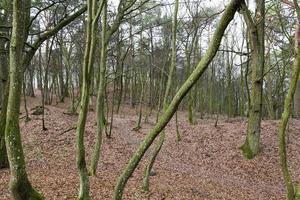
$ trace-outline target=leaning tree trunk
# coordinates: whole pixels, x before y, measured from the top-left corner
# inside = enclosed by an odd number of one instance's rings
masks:
[[[249,32],[249,36],[252,52],[251,58],[252,80],[252,85],[251,102],[248,121],[247,130],[247,135],[245,143],[240,147],[244,156],[249,159],[251,159],[256,156],[259,152],[260,148],[260,140],[262,109],[263,80],[264,66],[264,33],[265,1],[263,0],[256,0],[256,13],[255,20],[253,20],[249,11],[245,4],[243,4],[242,12],[246,21]]]
[[[113,198],[115,200],[121,200],[125,186],[129,178],[135,170],[141,159],[154,140],[164,128],[173,116],[183,98],[189,91],[196,82],[201,76],[207,68],[216,54],[220,45],[222,39],[225,31],[228,25],[232,20],[236,12],[239,8],[243,0],[232,0],[230,4],[226,8],[217,28],[206,53],[200,61],[195,69],[189,77],[180,88],[158,122],[150,131],[143,142],[140,145],[134,154],[118,179],[115,188]]]
[[[9,62],[10,66],[9,91],[9,95],[7,108],[8,112],[7,113],[5,133],[5,138],[10,169],[11,174],[10,185],[14,200],[44,199],[32,186],[28,179],[27,175],[24,155],[22,145],[19,124],[19,118],[21,91],[23,81],[23,65],[22,60],[23,56],[24,44],[26,40],[27,32],[26,34],[27,27],[30,17],[30,12],[31,0],[13,0],[13,18],[10,51]]]

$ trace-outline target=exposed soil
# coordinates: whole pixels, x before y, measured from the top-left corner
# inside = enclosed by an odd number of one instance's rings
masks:
[[[247,160],[243,158],[238,148],[243,142],[245,138],[246,121],[241,119],[234,119],[230,120],[220,119],[217,128],[214,127],[215,119],[198,119],[197,125],[188,125],[186,112],[179,112],[180,131],[182,136],[182,141],[176,142],[175,128],[173,120],[168,126],[166,130],[167,137],[165,143],[154,167],[155,175],[151,177],[149,194],[141,192],[142,174],[145,163],[152,149],[146,154],[142,162],[128,183],[123,199],[133,200],[152,199],[158,200],[165,199],[199,200],[206,199],[270,200],[284,199],[285,189],[279,164],[278,147],[278,127],[279,121],[262,121],[262,153],[253,160]],[[46,199],[52,200],[75,199],[78,191],[79,182],[75,159],[75,130],[64,132],[76,124],[77,116],[66,114],[68,104],[61,104],[54,106],[47,106],[46,115],[46,123],[47,131],[41,131],[41,116],[31,115],[32,120],[26,123],[21,118],[21,126],[24,151],[26,156],[28,174],[33,185],[45,195]],[[114,186],[120,173],[136,148],[153,125],[156,117],[151,117],[148,123],[143,123],[140,131],[133,131],[137,117],[135,110],[128,107],[123,107],[120,113],[115,115],[112,135],[112,139],[104,139],[102,149],[101,159],[98,169],[97,177],[90,177],[92,199],[111,199]],[[294,180],[300,180],[300,148],[300,121],[292,120],[289,127],[289,139],[288,150],[289,164],[292,171]],[[95,112],[91,111],[89,115],[86,127],[86,147],[88,162],[95,139]],[[8,188],[9,176],[9,170],[0,170],[0,200],[12,199]],[[34,98],[28,98],[29,110],[40,104],[40,99]]]

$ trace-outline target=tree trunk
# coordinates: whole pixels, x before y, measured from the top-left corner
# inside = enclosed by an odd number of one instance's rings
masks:
[[[6,43],[5,39],[4,39],[0,37],[0,169],[9,167],[5,143],[5,134],[6,116],[7,112],[8,90],[8,55],[7,50],[5,47],[5,43]],[[4,23],[6,17],[5,13],[2,18],[0,15],[0,23]],[[0,29],[1,32],[3,30],[1,29]]]
[[[248,122],[247,131],[247,135],[245,143],[240,147],[244,156],[249,159],[251,159],[256,156],[259,152],[260,148],[260,140],[262,109],[263,78],[264,68],[264,33],[265,1],[263,0],[256,0],[256,10],[255,23],[252,18],[248,9],[244,3],[242,10],[248,29],[249,33],[249,37],[252,51],[251,59],[252,79],[252,84],[251,101]]]
[[[80,187],[78,196],[77,200],[90,200],[89,191],[89,182],[88,171],[85,156],[84,136],[86,120],[88,111],[89,100],[90,94],[90,88],[92,77],[91,77],[94,58],[95,42],[96,38],[95,37],[96,26],[97,22],[97,18],[94,18],[96,11],[96,0],[88,0],[87,3],[88,7],[88,11],[86,39],[84,59],[83,63],[82,78],[81,98],[80,105],[80,109],[77,126],[76,135],[76,153],[77,167],[79,171],[80,181]]]
[[[294,100],[293,99],[294,105],[294,117],[296,118],[300,118],[300,80],[298,80],[295,93]]]
[[[286,145],[286,127],[288,123],[289,117],[291,112],[293,99],[297,85],[299,77],[300,71],[300,49],[298,45],[297,55],[296,58],[294,62],[294,70],[291,81],[286,98],[285,99],[284,108],[284,112],[282,113],[281,122],[279,129],[279,141],[280,161],[286,187],[287,191],[287,200],[295,200],[299,199],[299,187],[300,185],[296,188],[294,188],[292,178],[289,171],[288,166],[287,160]],[[297,194],[295,194],[295,189],[296,189]]]
[[[0,169],[4,168],[8,168],[9,166],[7,155],[7,152],[5,142],[5,131],[6,121],[7,107],[9,91],[9,87],[8,83],[4,82],[5,86],[4,91],[4,96],[1,107],[0,120]]]
[[[201,76],[211,62],[217,52],[223,37],[224,32],[231,21],[233,19],[236,12],[240,6],[243,0],[232,0],[226,8],[217,28],[206,53],[188,79],[184,83],[180,88],[158,122],[150,131],[143,142],[140,145],[134,154],[118,179],[115,188],[113,198],[115,200],[121,200],[123,194],[124,188],[129,178],[135,170],[141,159],[154,140],[164,128],[170,120],[176,111],[179,105],[183,98],[189,91],[196,82]]]
[[[97,95],[96,111],[97,115],[97,123],[96,138],[96,142],[92,157],[90,168],[90,174],[94,176],[96,175],[96,173],[98,162],[100,158],[100,152],[102,143],[103,131],[105,127],[105,117],[104,104],[106,85],[106,79],[105,75],[106,73],[107,51],[107,3],[105,3],[103,13],[102,20],[101,45],[100,66],[99,83]]]
[[[22,145],[19,124],[19,118],[21,91],[23,81],[23,67],[22,63],[24,44],[27,37],[26,29],[30,18],[30,12],[31,0],[13,0],[13,18],[9,60],[10,68],[10,82],[8,102],[6,123],[5,134],[5,138],[11,174],[10,185],[14,200],[28,200],[32,199],[36,200],[40,199],[44,199],[31,185],[28,179],[27,175],[24,155]]]

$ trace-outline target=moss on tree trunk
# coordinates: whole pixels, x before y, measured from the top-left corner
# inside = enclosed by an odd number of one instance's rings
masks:
[[[97,100],[96,107],[97,119],[96,142],[92,157],[90,169],[90,174],[94,176],[96,175],[96,171],[100,157],[100,152],[102,144],[102,141],[103,131],[105,127],[105,119],[104,102],[106,86],[106,79],[105,75],[106,71],[107,53],[107,3],[105,3],[102,18],[102,24],[101,45],[100,71],[99,78],[99,86],[97,94]]]
[[[28,179],[26,170],[25,159],[22,146],[19,124],[19,117],[20,105],[21,91],[23,79],[23,63],[22,63],[24,44],[27,37],[27,26],[29,20],[31,0],[13,0],[13,18],[9,60],[10,67],[9,90],[9,94],[7,108],[7,114],[5,132],[5,139],[11,175],[10,180],[10,186],[14,200],[35,200],[44,199],[31,185]]]
[[[76,155],[77,163],[77,167],[79,171],[80,181],[80,186],[78,195],[77,200],[90,200],[89,191],[89,176],[85,157],[84,134],[85,130],[85,126],[88,110],[91,81],[92,68],[94,59],[95,42],[95,38],[96,24],[97,20],[95,20],[96,12],[96,0],[88,0],[87,4],[88,6],[87,32],[86,37],[85,52],[83,66],[83,72],[81,94],[80,110],[79,114],[77,127],[76,134],[76,139],[77,151]]]
[[[244,16],[248,29],[249,33],[249,37],[252,51],[251,61],[252,75],[252,89],[248,122],[247,129],[247,135],[246,139],[244,143],[240,148],[243,154],[246,158],[251,159],[259,153],[260,147],[261,118],[262,114],[263,75],[264,71],[264,32],[265,4],[265,0],[257,0],[256,5],[256,13],[255,20],[252,19],[250,12],[244,3],[242,7],[242,12]]]
[[[154,127],[150,131],[147,135],[145,139],[140,145],[134,154],[118,179],[115,188],[113,198],[115,200],[121,200],[125,186],[129,178],[135,170],[141,159],[154,140],[164,128],[170,120],[176,111],[178,107],[184,96],[185,96],[207,68],[216,54],[219,47],[225,31],[228,25],[234,17],[234,16],[240,5],[244,1],[240,0],[232,0],[226,8],[222,17],[217,27],[212,40],[210,44],[206,53],[190,76],[189,77],[180,88],[167,108]]]
[[[294,187],[291,175],[290,174],[288,167],[287,159],[286,144],[286,126],[287,126],[292,107],[293,99],[297,85],[298,80],[300,72],[300,49],[298,45],[298,50],[296,58],[294,62],[294,71],[291,80],[287,95],[285,99],[284,108],[284,110],[282,114],[281,121],[279,129],[279,144],[280,160],[281,168],[283,173],[284,179],[286,185],[287,193],[287,200],[296,200],[300,199],[300,185],[298,185],[295,189]]]

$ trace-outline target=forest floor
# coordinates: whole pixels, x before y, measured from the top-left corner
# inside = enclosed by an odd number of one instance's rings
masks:
[[[273,121],[267,120],[262,122],[262,152],[254,160],[247,160],[242,157],[239,148],[245,138],[246,121],[242,119],[220,119],[217,127],[214,127],[215,119],[198,119],[196,125],[189,125],[185,112],[180,111],[178,115],[179,119],[179,126],[182,138],[181,142],[176,142],[176,135],[173,120],[166,128],[166,141],[154,167],[155,175],[150,178],[150,193],[141,192],[142,172],[152,149],[147,153],[138,168],[129,181],[124,194],[124,199],[133,200],[153,199],[157,200],[168,199],[192,200],[213,199],[259,200],[284,199],[285,189],[279,164],[278,147],[278,129],[279,121]],[[54,106],[46,106],[46,123],[47,131],[41,131],[41,116],[30,116],[32,120],[26,123],[21,118],[21,126],[23,145],[26,158],[28,174],[33,185],[44,194],[47,200],[54,200],[75,199],[78,191],[79,182],[75,159],[75,130],[64,132],[76,124],[77,116],[65,114],[68,103],[60,103]],[[100,163],[98,168],[97,177],[90,177],[91,193],[92,199],[102,200],[111,199],[115,183],[117,178],[137,147],[154,123],[155,119],[154,115],[149,119],[149,123],[143,123],[140,131],[132,131],[135,125],[137,117],[135,110],[125,106],[121,110],[120,114],[115,115],[111,139],[104,138]],[[299,168],[300,158],[299,150],[300,144],[300,121],[292,120],[289,126],[289,136],[288,153],[290,168],[293,173],[294,180],[300,180],[300,172]],[[85,143],[88,163],[94,145],[96,128],[95,121],[95,112],[91,111],[88,116]],[[0,200],[10,200],[11,196],[8,188],[9,176],[9,170],[0,170]],[[40,98],[28,98],[29,109],[40,105]],[[24,116],[23,105],[21,111],[20,117]]]

